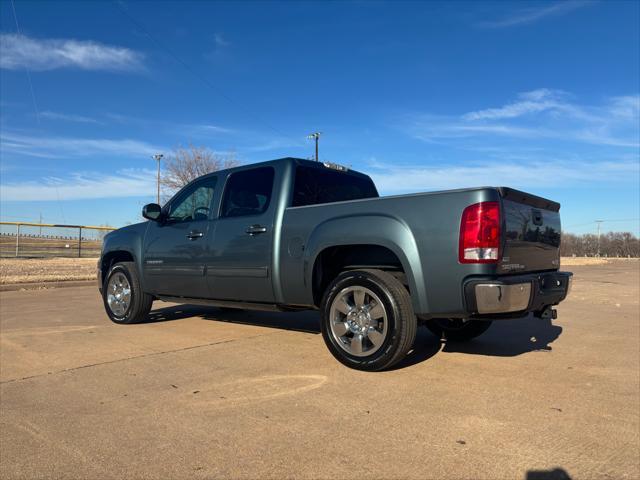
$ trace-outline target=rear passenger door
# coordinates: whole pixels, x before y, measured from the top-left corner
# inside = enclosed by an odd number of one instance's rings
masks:
[[[275,171],[272,166],[236,171],[228,177],[222,199],[216,229],[211,261],[207,266],[207,276],[210,298],[270,303],[274,301],[271,266],[273,242],[273,232],[276,204],[273,190]]]

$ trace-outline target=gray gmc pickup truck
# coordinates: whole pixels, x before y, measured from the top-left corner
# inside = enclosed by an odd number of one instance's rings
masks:
[[[106,235],[98,268],[98,280],[107,313],[115,323],[126,324],[145,321],[154,300],[245,309],[288,311],[320,309],[322,337],[332,354],[348,367],[364,370],[382,370],[400,361],[412,347],[419,323],[449,341],[466,341],[486,332],[493,320],[519,318],[532,313],[539,318],[556,318],[554,307],[568,295],[572,273],[559,271],[560,222],[558,203],[510,188],[486,187],[385,197],[381,199],[371,178],[342,166],[289,158],[218,171],[199,178],[180,190],[166,205],[148,204],[141,213],[148,221],[119,229]]]

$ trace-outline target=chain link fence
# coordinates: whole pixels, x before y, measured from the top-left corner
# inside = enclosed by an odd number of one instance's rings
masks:
[[[0,222],[0,257],[98,257],[100,253],[104,236],[116,228],[104,226],[91,226],[44,224],[20,222]]]

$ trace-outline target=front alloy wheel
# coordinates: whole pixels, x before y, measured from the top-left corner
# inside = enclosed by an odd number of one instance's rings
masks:
[[[103,300],[106,312],[113,322],[121,324],[137,323],[146,320],[153,302],[153,297],[142,290],[142,285],[134,262],[118,262],[111,266],[105,278],[102,290]]]
[[[129,282],[125,275],[121,272],[117,272],[110,277],[107,287],[106,296],[107,294],[107,304],[113,314],[118,317],[124,317],[130,307],[131,301],[131,287]]]

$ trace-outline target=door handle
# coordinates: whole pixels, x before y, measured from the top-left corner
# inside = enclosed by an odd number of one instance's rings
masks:
[[[188,235],[187,233],[187,238],[190,240],[195,240],[198,238],[203,237],[203,232],[195,231],[191,231]]]
[[[263,233],[267,233],[267,229],[265,226],[257,225],[252,225],[248,227],[247,226],[246,233],[252,236]]]

